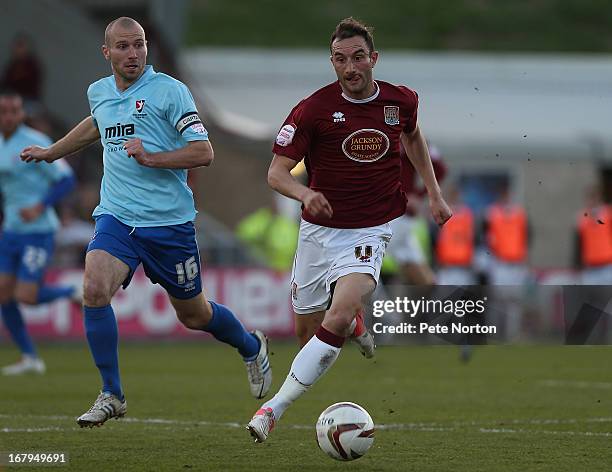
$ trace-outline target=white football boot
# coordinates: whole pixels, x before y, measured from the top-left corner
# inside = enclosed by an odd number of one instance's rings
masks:
[[[247,373],[250,386],[251,393],[254,397],[259,399],[264,397],[269,391],[272,381],[272,372],[269,361],[268,350],[268,341],[266,336],[259,330],[256,330],[251,333],[258,338],[260,342],[260,350],[255,360],[246,362]]]
[[[100,426],[109,419],[113,417],[117,419],[123,417],[127,411],[127,403],[125,399],[122,402],[118,397],[111,393],[105,392],[101,392],[92,406],[88,411],[77,418],[77,423],[82,427],[87,427]]]
[[[31,373],[40,374],[44,374],[46,370],[45,364],[43,360],[37,357],[27,356],[27,355],[22,357],[22,358],[19,362],[6,366],[2,368],[2,374],[6,376],[13,376],[27,374]]]
[[[256,443],[261,443],[265,441],[275,425],[275,420],[272,408],[260,408],[248,424],[246,428],[250,433]]]

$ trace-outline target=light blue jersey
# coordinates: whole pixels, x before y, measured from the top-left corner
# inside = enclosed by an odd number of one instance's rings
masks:
[[[20,216],[20,210],[43,202],[51,186],[56,182],[67,176],[72,175],[72,171],[69,165],[62,161],[56,161],[51,164],[47,163],[29,164],[21,161],[20,154],[23,149],[30,145],[48,146],[53,142],[47,136],[25,125],[20,125],[12,136],[5,140],[0,133],[0,191],[2,192],[4,217],[3,226],[4,231],[16,233],[50,233],[55,231],[59,225],[57,215],[52,207],[48,207],[39,218],[30,222],[23,221]]]
[[[113,75],[92,83],[87,92],[93,119],[100,133],[103,149],[104,174],[101,185],[100,203],[94,211],[93,216],[109,214],[128,226],[137,227],[168,226],[194,221],[196,214],[192,192],[187,184],[187,171],[180,169],[163,169],[146,167],[129,157],[123,146],[129,139],[140,138],[146,152],[151,153],[170,151],[182,148],[190,141],[208,140],[208,134],[199,117],[192,95],[183,83],[163,73],[156,73],[151,66],[146,66],[142,76],[123,92],[118,89]]]

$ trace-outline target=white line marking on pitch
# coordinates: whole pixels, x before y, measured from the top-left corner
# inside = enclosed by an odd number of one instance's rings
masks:
[[[484,428],[485,425],[503,425],[507,424],[518,425],[523,424],[532,425],[599,423],[612,423],[612,417],[597,417],[593,418],[569,419],[520,419],[479,421],[457,421],[449,423],[392,423],[375,425],[378,430],[400,430],[422,432],[444,432],[454,431],[461,427],[479,427],[479,432],[488,433],[559,434],[594,436],[612,436],[611,432],[592,432],[532,430],[503,428]],[[236,422],[191,421],[156,418],[141,418],[127,417],[120,420],[127,423],[172,426],[183,426],[188,428],[202,426],[237,428],[243,428],[244,424]],[[12,415],[0,414],[0,418],[11,419],[21,419],[69,421],[74,421],[75,417],[56,415]],[[79,428],[45,427],[41,428],[1,428],[0,432],[38,432],[79,430]],[[301,430],[312,429],[314,425],[287,424],[288,428]]]
[[[0,432],[12,433],[19,432],[25,432],[29,433],[36,432],[61,431],[67,430],[67,428],[55,427],[45,427],[43,428],[4,428],[0,429]]]
[[[492,429],[480,428],[479,431],[483,433],[503,433],[517,434],[515,433],[524,434],[537,434],[560,435],[574,435],[589,436],[608,437],[612,437],[612,433],[608,432],[600,432],[578,431],[561,431],[539,430],[511,429],[504,428],[498,429]]]
[[[550,379],[548,380],[542,380],[537,384],[547,387],[562,387],[581,388],[586,389],[591,388],[608,389],[612,389],[612,382],[596,382],[580,381],[576,381],[554,380]]]

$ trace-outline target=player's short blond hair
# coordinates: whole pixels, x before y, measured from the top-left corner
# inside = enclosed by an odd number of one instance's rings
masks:
[[[144,29],[137,21],[132,18],[128,17],[119,17],[108,24],[105,30],[105,46],[110,47],[111,38],[113,29],[117,26],[124,28],[128,28],[134,26],[139,26],[144,32]]]

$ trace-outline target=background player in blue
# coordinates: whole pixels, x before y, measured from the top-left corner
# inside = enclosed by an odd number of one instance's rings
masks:
[[[28,334],[18,303],[34,305],[53,301],[59,298],[70,297],[80,301],[78,289],[73,286],[52,286],[42,284],[45,270],[51,259],[54,247],[54,233],[60,224],[52,206],[74,188],[74,175],[66,163],[40,164],[32,168],[19,160],[19,154],[25,145],[35,143],[45,146],[52,142],[48,137],[23,124],[25,115],[21,97],[15,93],[5,92],[0,94],[0,190],[2,194],[4,219],[0,240],[0,308],[5,326],[22,354],[21,360],[2,369],[3,375],[17,375],[30,372],[45,373],[45,364],[38,356],[33,343]]]
[[[84,313],[86,334],[92,354],[103,380],[102,390],[91,409],[76,419],[81,426],[100,425],[110,418],[124,416],[127,407],[119,378],[116,319],[109,301],[121,285],[127,286],[137,266],[142,263],[148,277],[165,288],[181,322],[188,328],[210,332],[216,338],[235,347],[245,360],[252,394],[259,399],[267,393],[272,379],[267,352],[267,340],[261,332],[248,333],[237,318],[226,307],[206,300],[201,288],[200,261],[193,222],[195,215],[193,196],[186,182],[187,169],[209,165],[213,159],[213,151],[189,90],[184,84],[146,65],[147,48],[144,30],[134,19],[122,17],[107,25],[102,53],[111,64],[113,74],[92,84],[87,92],[92,114],[51,147],[45,148],[34,146],[23,149],[23,161],[53,161],[78,150],[100,139],[104,149],[104,175],[101,186],[100,204],[95,210],[96,228],[87,252],[84,285]]]

